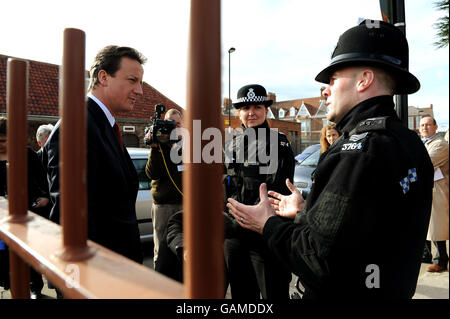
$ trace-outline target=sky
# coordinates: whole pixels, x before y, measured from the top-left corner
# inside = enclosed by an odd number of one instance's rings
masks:
[[[144,67],[144,80],[183,108],[186,104],[186,78],[190,0],[90,0],[64,1],[42,0],[0,0],[0,54],[61,65],[62,55],[63,32],[65,28],[77,28],[86,32],[86,69],[88,69],[98,50],[107,45],[112,44],[135,47],[149,59]],[[228,75],[231,70],[231,98],[235,100],[238,89],[246,84],[257,83],[276,94],[277,101],[317,97],[323,84],[314,81],[315,76],[329,64],[331,55],[340,34],[357,24],[359,18],[382,19],[378,0],[307,1],[289,0],[223,0],[221,4],[222,98],[228,97],[229,86]],[[436,40],[436,31],[432,26],[444,12],[436,10],[431,0],[406,1],[406,32],[410,49],[410,71],[421,81],[421,89],[416,93],[408,96],[408,105],[427,108],[432,103],[440,131],[449,128],[449,48],[437,49],[433,44]],[[237,50],[231,54],[230,71],[228,50],[231,46]]]

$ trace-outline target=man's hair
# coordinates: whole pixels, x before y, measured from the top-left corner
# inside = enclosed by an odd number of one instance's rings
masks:
[[[380,87],[385,89],[388,91],[389,95],[394,95],[394,92],[396,88],[397,82],[396,78],[395,77],[384,70],[376,67],[370,67],[373,69],[379,84],[380,84]]]
[[[6,137],[7,133],[7,118],[2,116],[1,118],[0,116],[0,135],[5,135]]]
[[[427,115],[422,116],[421,120],[425,118],[431,118],[433,120],[433,124],[436,125],[437,125],[437,123],[435,119],[430,115],[427,114]]]
[[[181,118],[183,117],[181,112],[178,110],[173,108],[171,109],[170,109],[166,112],[165,117],[166,120],[170,115],[174,114],[178,114],[180,117]]]
[[[116,72],[119,70],[120,66],[121,58],[126,57],[138,61],[141,65],[146,63],[146,59],[140,52],[133,48],[127,47],[121,47],[113,45],[105,47],[98,52],[94,60],[90,69],[90,80],[89,87],[88,91],[92,90],[99,82],[98,77],[99,72],[103,70],[110,75],[114,77]]]
[[[49,136],[54,127],[52,124],[45,124],[40,126],[39,126],[36,132],[36,140],[42,143],[44,138]]]

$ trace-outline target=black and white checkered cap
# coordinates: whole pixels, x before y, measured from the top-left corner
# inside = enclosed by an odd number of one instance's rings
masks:
[[[251,84],[243,87],[239,89],[237,96],[236,103],[233,103],[233,105],[237,110],[243,106],[250,104],[263,104],[267,107],[271,105],[273,101],[268,99],[266,91],[264,87],[260,85],[256,84]]]
[[[237,103],[246,102],[261,102],[268,101],[268,100],[266,96],[255,96],[250,98],[246,97],[242,97],[237,99]]]

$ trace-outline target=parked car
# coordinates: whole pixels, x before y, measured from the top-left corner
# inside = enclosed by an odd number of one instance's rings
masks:
[[[311,190],[312,182],[311,175],[316,168],[320,155],[320,148],[319,148],[307,157],[301,162],[296,164],[294,176],[294,186],[301,191],[303,197],[305,200]]]
[[[314,144],[305,148],[305,150],[296,156],[295,155],[295,159],[300,163],[301,162],[309,156],[316,151],[320,149],[320,144]]]
[[[145,168],[150,150],[146,148],[133,148],[127,148],[133,163],[136,169],[139,181],[139,188],[136,203],[136,214],[139,227],[141,242],[153,241],[153,228],[151,215],[152,197],[150,192],[151,186],[151,182],[145,172]]]

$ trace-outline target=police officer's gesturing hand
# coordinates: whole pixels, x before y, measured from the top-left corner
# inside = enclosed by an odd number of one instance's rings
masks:
[[[294,218],[297,212],[303,209],[305,202],[299,190],[295,188],[288,178],[285,183],[291,192],[291,195],[286,196],[273,191],[267,192],[267,186],[264,182],[260,186],[260,200],[259,204],[253,206],[249,205],[245,205],[231,198],[228,198],[228,204],[229,212],[234,216],[236,220],[242,227],[261,233],[268,218],[276,214],[285,217]],[[274,197],[276,198],[269,198],[268,194]]]
[[[267,190],[267,186],[264,182],[260,186],[260,202],[256,205],[247,205],[240,203],[232,198],[228,198],[228,202],[227,207],[229,208],[229,212],[233,215],[236,221],[243,227],[257,232],[261,234],[264,226],[267,220],[272,216],[276,215],[275,211],[270,202],[268,196]]]
[[[301,193],[287,178],[286,181],[287,188],[291,191],[291,195],[287,196],[281,194],[273,191],[269,191],[268,194],[271,196],[269,200],[273,207],[277,215],[289,218],[295,218],[297,212],[303,209],[305,202]]]

